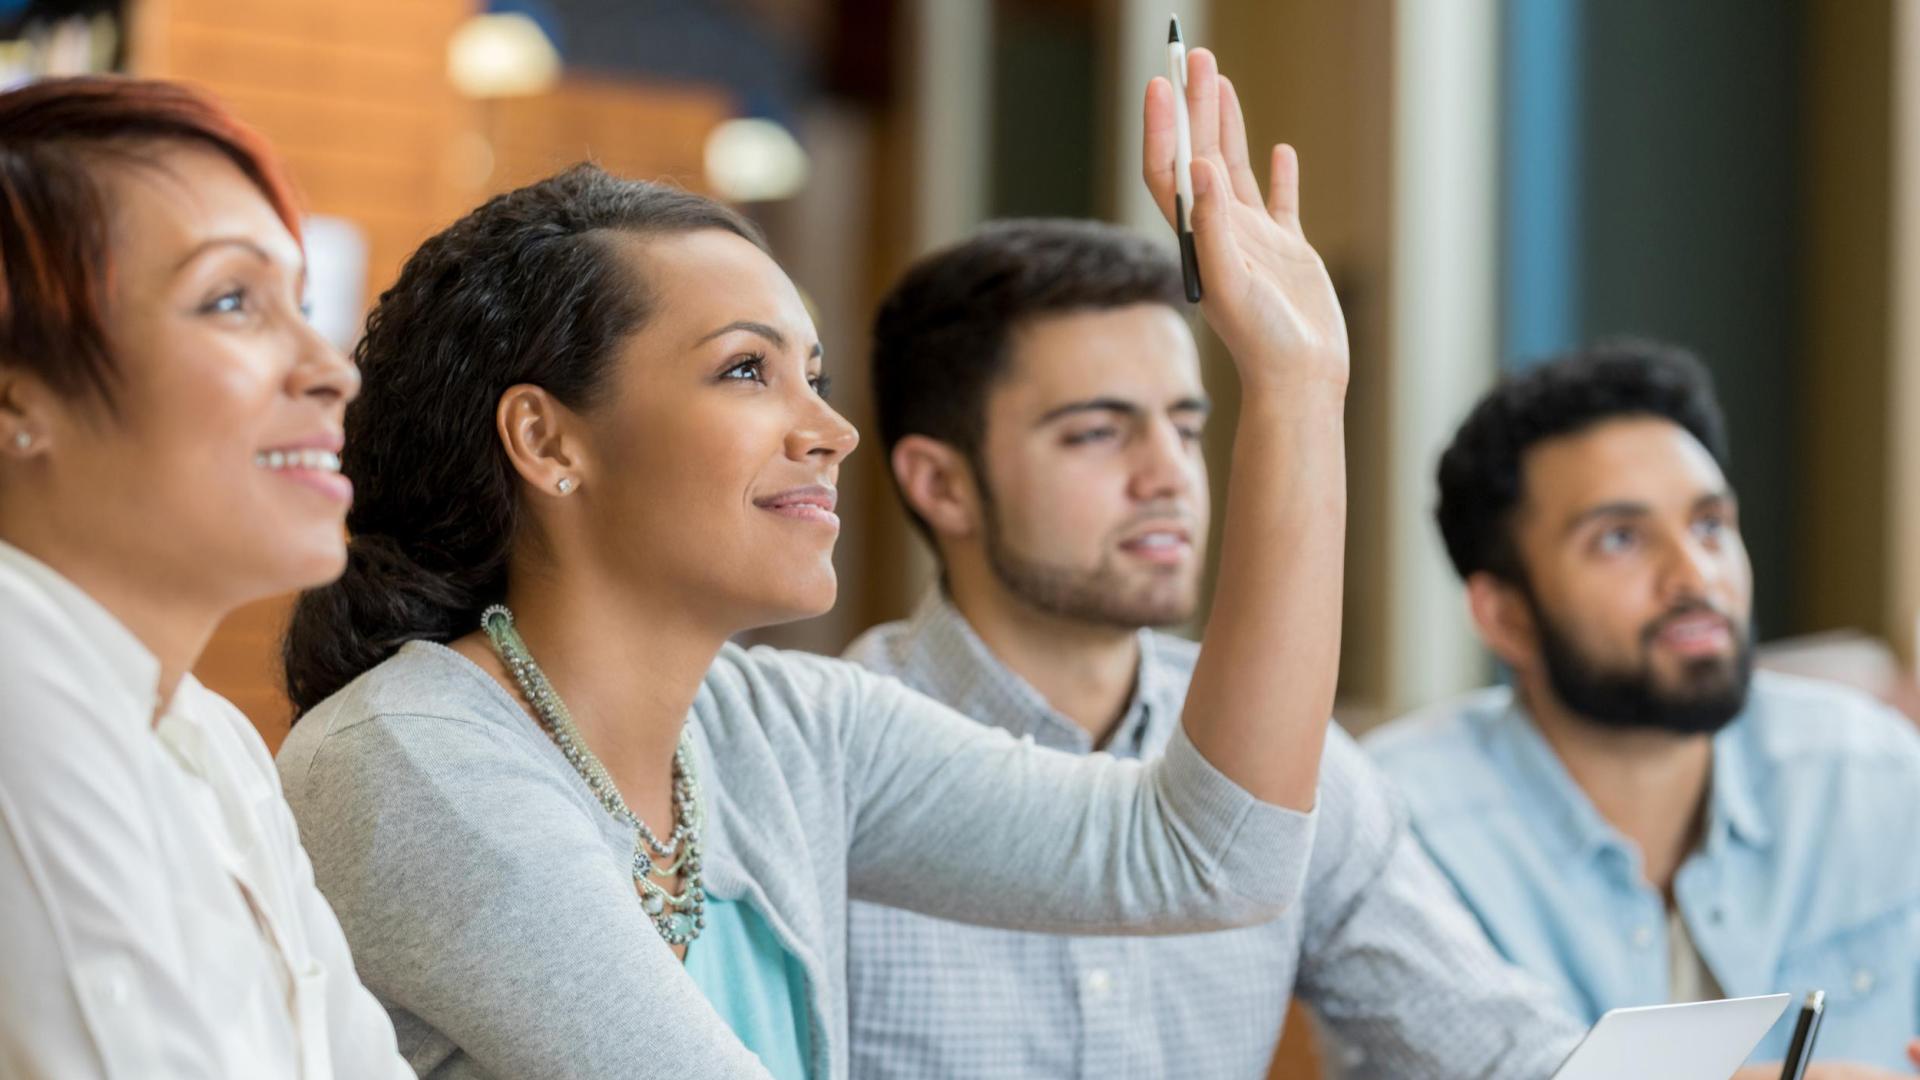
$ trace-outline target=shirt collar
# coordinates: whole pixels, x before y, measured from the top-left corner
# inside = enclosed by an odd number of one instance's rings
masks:
[[[10,582],[25,594],[30,603],[38,600],[43,616],[66,624],[67,635],[78,639],[118,685],[131,695],[139,706],[138,719],[143,728],[151,724],[158,699],[159,660],[127,627],[86,592],[40,560],[0,540],[0,585]],[[70,664],[79,658],[64,657]]]
[[[1137,632],[1138,656],[1134,690],[1125,712],[1113,731],[1108,749],[1120,756],[1140,757],[1148,748],[1154,729],[1168,719],[1177,719],[1185,697],[1184,688],[1177,691],[1176,704],[1167,706],[1168,676],[1158,652],[1157,635],[1145,628]]]
[[[1544,811],[1540,820],[1563,841],[1567,849],[1588,857],[1601,850],[1616,849],[1638,859],[1629,840],[1602,817],[1543,736],[1515,695],[1497,724],[1492,738],[1531,808]],[[1712,845],[1719,834],[1728,833],[1751,846],[1764,846],[1772,837],[1753,785],[1744,750],[1744,733],[1752,726],[1737,719],[1714,737],[1705,845]]]
[[[1632,845],[1596,809],[1544,737],[1516,695],[1510,694],[1508,707],[1497,716],[1490,739],[1493,751],[1501,757],[1514,785],[1524,796],[1523,805],[1538,813],[1539,822],[1562,841],[1566,849],[1588,859],[1601,850],[1613,849],[1632,854]]]
[[[915,683],[937,699],[978,720],[1055,747],[1083,751],[1094,749],[1085,730],[1057,710],[1029,683],[994,655],[938,585],[931,587],[907,622],[905,664]],[[1146,749],[1149,727],[1160,718],[1153,705],[1164,686],[1164,672],[1159,672],[1151,630],[1138,631],[1140,646],[1134,692],[1107,748],[1119,756],[1136,757]]]

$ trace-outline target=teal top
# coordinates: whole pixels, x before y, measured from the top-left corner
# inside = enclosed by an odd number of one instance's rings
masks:
[[[747,902],[708,898],[705,907],[706,926],[687,952],[686,971],[715,1010],[747,1048],[755,1053],[776,1080],[805,1080],[809,1075],[810,1039],[805,1010],[807,987],[803,968],[781,944],[766,920]]]

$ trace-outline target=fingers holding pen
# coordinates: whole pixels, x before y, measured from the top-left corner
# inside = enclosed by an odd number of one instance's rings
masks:
[[[1311,384],[1345,388],[1349,368],[1344,319],[1325,267],[1302,233],[1299,216],[1299,160],[1290,146],[1277,146],[1271,151],[1269,181],[1264,197],[1250,162],[1244,117],[1236,89],[1220,75],[1214,55],[1197,48],[1186,55],[1184,73],[1190,80],[1184,100],[1176,96],[1179,79],[1151,79],[1144,102],[1143,174],[1156,205],[1174,227],[1181,129],[1178,106],[1184,103],[1191,148],[1192,254],[1204,294],[1200,307],[1240,368],[1243,380],[1271,387]],[[1178,43],[1170,47],[1178,62]]]
[[[1237,296],[1245,290],[1246,255],[1240,244],[1235,221],[1236,200],[1216,160],[1196,156],[1191,165],[1194,205],[1190,216],[1201,277],[1207,284],[1208,301],[1215,304],[1221,296]]]

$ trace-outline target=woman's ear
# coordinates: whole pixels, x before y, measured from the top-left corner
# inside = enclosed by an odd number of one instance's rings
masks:
[[[924,435],[908,435],[898,441],[891,454],[891,464],[904,500],[915,514],[927,523],[932,532],[941,539],[958,540],[975,535],[981,525],[980,501],[976,479],[966,457],[951,445]]]
[[[22,372],[0,368],[0,456],[19,460],[37,456],[51,448],[53,441],[52,425],[46,413],[50,410],[52,395],[38,380]]]
[[[583,442],[579,432],[579,417],[543,388],[528,384],[517,384],[503,393],[496,408],[496,428],[511,465],[533,491],[564,497],[583,486],[588,478]]]

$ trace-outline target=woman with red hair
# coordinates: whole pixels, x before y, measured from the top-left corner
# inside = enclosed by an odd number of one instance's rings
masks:
[[[338,922],[318,892],[266,749],[244,716],[188,673],[222,617],[249,601],[331,581],[345,564],[343,523],[352,487],[338,472],[344,410],[359,388],[358,374],[303,318],[304,256],[289,187],[265,143],[207,97],[175,84],[111,78],[44,81],[0,96],[0,747],[0,1074],[33,1077],[410,1077],[383,1009],[356,977]]]

